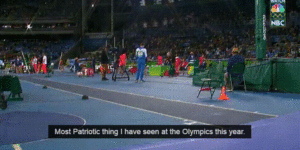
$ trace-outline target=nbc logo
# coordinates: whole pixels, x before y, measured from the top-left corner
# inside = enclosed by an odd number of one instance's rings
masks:
[[[271,25],[274,26],[285,26],[284,21],[284,20],[279,21],[281,20],[274,20],[276,21],[271,21]]]
[[[273,4],[271,11],[273,13],[277,13],[275,12],[279,13],[278,12],[282,13],[285,12],[285,7],[284,9],[283,5],[279,4],[275,4],[274,6]]]

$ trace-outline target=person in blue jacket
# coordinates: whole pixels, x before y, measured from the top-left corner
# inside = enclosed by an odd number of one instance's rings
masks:
[[[144,45],[145,44],[141,43],[139,48],[136,49],[136,53],[135,54],[137,62],[137,68],[136,79],[136,83],[140,80],[142,82],[146,82],[143,80],[144,70],[147,58],[147,51],[145,47],[144,49]]]
[[[238,48],[233,48],[232,52],[232,56],[233,57],[229,58],[227,67],[227,71],[224,75],[225,85],[227,87],[229,87],[228,80],[230,72],[231,74],[232,67],[237,63],[241,63],[239,62],[245,63],[245,60],[243,56],[239,55],[239,53]]]

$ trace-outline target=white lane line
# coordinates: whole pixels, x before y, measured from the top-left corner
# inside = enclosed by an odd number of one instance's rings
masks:
[[[63,112],[54,112],[55,113],[67,115],[74,116],[79,118],[83,120],[84,121],[83,125],[86,125],[86,121],[87,122],[83,117],[73,114],[71,114]],[[43,139],[27,142],[21,143],[23,144],[27,144],[31,143],[44,141],[49,140],[51,139],[47,138],[48,139]],[[22,150],[22,147],[21,149],[20,144],[13,144],[13,148],[16,150]],[[29,82],[30,81],[21,80],[20,78],[20,81],[29,83],[31,84],[35,84],[35,86],[43,86],[43,85],[35,83]],[[82,96],[80,94],[74,93],[72,93],[78,95]],[[53,112],[49,112],[52,113],[53,113]],[[18,149],[17,149],[16,148],[20,148]]]
[[[188,120],[185,118],[183,118],[170,115],[157,112],[144,109],[143,109],[136,107],[131,106],[118,103],[105,100],[94,97],[89,96],[89,98],[94,99],[98,101],[109,103],[121,106],[126,107],[133,109],[142,111],[146,112],[160,115],[165,116],[171,118],[182,120]],[[64,90],[56,88],[51,87],[47,87],[58,91],[59,91],[72,94],[80,96],[82,96],[82,94],[80,94]],[[190,120],[190,121],[205,125],[212,125],[207,123],[206,123],[193,120]],[[43,86],[43,85],[36,83],[28,82],[30,81],[20,80],[23,82],[27,82],[33,84],[35,84]]]
[[[86,125],[86,121],[87,122],[83,117],[72,114],[67,113],[63,112],[55,112],[55,113],[67,115],[74,116],[79,118],[83,120],[84,121],[83,125]],[[38,142],[49,140],[51,139],[47,138],[46,139],[42,139],[28,142],[21,143],[23,144],[26,144]],[[33,83],[29,82],[27,83],[31,83],[31,84]],[[51,113],[53,113],[52,111]]]
[[[197,124],[199,122],[188,120],[184,120],[184,124],[186,125],[190,125]]]
[[[207,105],[198,103],[194,103],[186,102],[178,100],[167,99],[159,97],[155,97],[154,95],[154,98],[165,100],[173,102],[175,102],[189,104],[197,105],[202,106],[209,107],[221,109],[234,111],[247,113],[263,115],[268,116],[274,117],[278,117],[278,115],[268,114],[256,112],[247,111],[245,110],[241,110],[230,108],[221,107],[212,105]],[[80,86],[90,88],[102,90],[107,91],[119,93],[128,94],[144,97],[153,98],[153,96],[141,95],[142,94],[131,93],[120,91],[105,89],[93,87],[77,84],[71,83],[61,82],[50,80],[49,79],[45,81],[47,81],[59,83],[62,83],[72,85]],[[32,77],[39,80],[46,80],[44,79],[38,78],[36,77]]]

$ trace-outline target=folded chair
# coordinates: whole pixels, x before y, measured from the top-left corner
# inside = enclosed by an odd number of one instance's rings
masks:
[[[221,62],[215,67],[213,67],[208,71],[207,78],[203,78],[201,79],[202,83],[201,88],[200,87],[199,92],[197,98],[198,98],[202,91],[210,91],[211,96],[211,100],[215,92],[216,88],[217,88],[221,87],[223,83],[224,67],[222,63]]]

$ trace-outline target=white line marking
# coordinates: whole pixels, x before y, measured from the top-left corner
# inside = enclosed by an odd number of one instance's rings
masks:
[[[198,123],[196,121],[192,121],[190,122],[186,122],[183,124],[188,125],[192,125]]]
[[[84,124],[85,126],[87,121],[82,117],[76,115],[63,112],[53,112],[55,113],[68,115],[77,117],[83,120],[84,122],[83,126]],[[28,142],[21,143],[24,144],[26,143],[27,144],[31,143],[44,141],[49,140],[51,139],[47,138],[46,139],[42,139]],[[35,83],[27,82],[33,84]],[[51,113],[53,113],[52,111]]]
[[[87,122],[83,117],[75,115],[76,114],[71,114],[63,112],[53,112],[49,111],[52,113],[55,113],[68,115],[77,117],[83,120],[84,121],[83,125],[86,125],[86,121]],[[44,141],[49,140],[51,139],[47,138],[46,139],[42,139],[28,142],[21,143],[23,144],[27,144],[31,143]],[[15,150],[22,150],[22,148],[20,146],[20,144],[13,144],[13,148],[15,148]],[[42,85],[37,83],[33,83],[25,80],[21,80],[20,78],[20,81],[25,82],[32,84],[33,84],[40,86],[44,86]],[[76,93],[75,93],[71,93],[73,94],[80,95]],[[20,148],[20,149],[16,149],[16,148]],[[53,87],[48,87],[51,88]]]
[[[185,121],[184,119],[184,124],[189,125],[196,124],[198,122],[186,119]]]
[[[134,109],[146,112],[160,115],[168,117],[177,119],[182,120],[188,120],[185,118],[183,118],[169,115],[157,112],[144,109],[143,109],[136,107],[126,105],[122,104],[109,101],[93,97],[89,96],[89,98],[94,99],[98,101],[100,101],[113,104]],[[68,93],[77,95],[82,96],[82,94],[80,94],[64,90],[51,87],[49,87],[49,88],[60,91]],[[212,125],[207,123],[201,122],[200,122],[193,120],[189,120],[191,121],[205,125]],[[28,81],[20,80],[26,82],[33,84],[36,84],[41,85],[37,83],[33,83]]]
[[[195,103],[186,102],[178,100],[167,99],[158,97],[154,97],[154,98],[170,101],[175,102],[188,104],[192,104],[202,106],[216,108],[221,109],[234,111],[247,113],[263,115],[268,116],[274,117],[278,117],[278,115],[268,114],[262,113],[258,113],[257,111],[257,113],[249,111],[235,109],[231,108],[227,108],[216,106],[212,106],[203,104]],[[107,89],[103,89],[94,87],[90,87],[88,86],[82,85],[71,83],[61,82],[50,80],[46,80],[47,81],[59,83],[62,83],[72,85],[80,86],[89,88],[98,89],[106,91],[114,92],[119,93],[128,94],[144,97],[153,98],[153,97],[145,95],[138,94],[134,93],[130,93],[119,91],[111,90]],[[43,79],[35,77],[32,77],[39,80],[45,80]]]
[[[86,120],[83,118],[79,116],[72,114],[70,114],[62,112],[55,112],[55,113],[68,115],[77,117],[83,120],[84,122],[83,126],[84,125],[86,125]],[[51,139],[47,138],[46,139],[42,139],[28,142],[22,142],[22,144],[27,144],[31,143],[44,141],[49,140]],[[20,144],[13,144],[13,148],[16,148],[14,149],[17,150],[22,150],[22,147],[21,149]],[[19,148],[19,149],[15,149],[17,148]],[[53,113],[52,111],[51,113]]]

